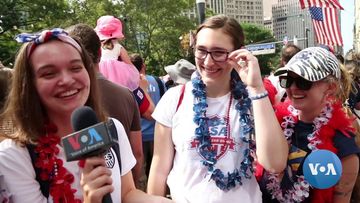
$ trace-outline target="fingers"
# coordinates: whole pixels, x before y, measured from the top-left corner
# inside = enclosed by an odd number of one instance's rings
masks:
[[[105,161],[103,157],[90,157],[85,160],[85,164],[82,173],[80,183],[83,189],[84,193],[84,199],[93,202],[100,202],[105,194],[111,193],[114,189],[112,185],[111,171],[105,167]]]
[[[231,59],[234,63],[235,61],[238,66],[248,66],[249,63],[257,63],[257,58],[249,51],[245,49],[239,49],[234,51],[229,54],[229,59]]]
[[[85,160],[85,164],[83,169],[83,173],[90,173],[93,169],[94,168],[98,166],[105,166],[106,162],[105,164],[105,159],[103,157],[97,156],[99,157],[90,157],[86,159]]]

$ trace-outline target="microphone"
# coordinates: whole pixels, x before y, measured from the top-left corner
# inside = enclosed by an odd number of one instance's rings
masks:
[[[105,153],[111,146],[117,143],[117,139],[113,138],[111,131],[114,124],[112,120],[105,122],[99,122],[97,117],[93,109],[87,106],[83,106],[78,108],[72,113],[71,118],[72,127],[75,132],[62,138],[62,143],[64,148],[65,156],[67,161],[72,161],[86,158],[88,157],[101,155]],[[110,194],[106,194],[103,198],[102,203],[112,203],[112,200]]]

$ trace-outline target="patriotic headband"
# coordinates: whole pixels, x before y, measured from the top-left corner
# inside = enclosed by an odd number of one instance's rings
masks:
[[[38,45],[45,43],[53,39],[57,39],[63,42],[67,43],[71,45],[75,48],[81,53],[82,51],[81,46],[74,39],[69,36],[67,32],[60,28],[55,28],[51,30],[45,30],[39,33],[30,34],[28,33],[22,33],[16,36],[15,40],[20,43],[32,42],[32,43],[27,49],[27,56],[30,57],[30,56]]]

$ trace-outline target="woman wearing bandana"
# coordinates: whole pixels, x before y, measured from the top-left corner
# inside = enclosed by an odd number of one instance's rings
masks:
[[[330,52],[320,47],[310,47],[299,52],[290,60],[286,66],[277,70],[274,75],[280,75],[280,85],[286,89],[289,101],[282,104],[276,107],[276,114],[290,147],[288,159],[288,167],[281,173],[272,173],[265,170],[260,184],[262,188],[264,197],[264,202],[279,202],[283,203],[302,202],[312,202],[316,203],[333,202],[349,202],[358,172],[359,168],[359,148],[356,146],[354,138],[354,129],[352,125],[354,118],[350,118],[345,112],[342,106],[342,102],[348,86],[347,81],[349,81],[346,74],[340,68],[337,58]],[[318,189],[311,187],[303,175],[302,166],[307,155],[312,152],[320,149],[328,150],[336,154],[340,158],[342,166],[342,174],[339,181],[335,186],[325,189]]]
[[[158,195],[165,195],[167,184],[170,190],[172,199],[176,202],[209,203],[238,202],[261,202],[261,192],[254,176],[252,166],[254,159],[253,143],[250,136],[255,132],[256,150],[257,159],[268,171],[281,172],[285,166],[288,148],[268,97],[263,84],[257,58],[244,48],[244,35],[241,27],[236,20],[219,14],[210,18],[198,27],[195,37],[194,48],[195,59],[197,70],[193,73],[191,81],[183,85],[176,86],[167,91],[159,102],[153,114],[156,121],[155,132],[155,146],[148,184],[148,193]]]
[[[66,162],[64,150],[60,143],[61,138],[72,133],[71,115],[74,110],[85,105],[91,107],[100,121],[104,121],[107,119],[100,106],[94,69],[86,52],[78,42],[61,29],[56,29],[44,31],[38,34],[21,34],[16,38],[20,42],[26,42],[20,49],[15,62],[12,87],[3,116],[8,116],[14,121],[17,131],[7,139],[0,143],[0,170],[13,202],[26,202],[43,203],[47,202],[64,203],[72,203],[83,202],[100,203],[105,195],[110,193],[113,202],[171,202],[167,199],[148,195],[136,189],[132,177],[131,170],[136,161],[132,153],[131,148],[122,124],[115,119],[111,119],[115,125],[120,148],[117,154],[112,147],[105,156],[120,154],[121,160],[121,167],[116,160],[114,166],[110,168],[106,164],[104,156],[91,157],[81,161]],[[25,146],[31,145],[33,150]],[[35,153],[35,158],[31,155]]]

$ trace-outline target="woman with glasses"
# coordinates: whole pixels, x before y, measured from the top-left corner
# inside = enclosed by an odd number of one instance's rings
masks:
[[[260,183],[263,192],[264,202],[280,202],[284,203],[299,202],[314,202],[318,203],[327,202],[349,202],[358,172],[359,168],[359,148],[356,146],[354,138],[354,129],[352,125],[353,119],[348,116],[342,107],[342,103],[344,95],[349,86],[347,75],[340,68],[337,58],[331,52],[319,47],[310,47],[299,52],[290,60],[286,66],[277,70],[274,75],[280,75],[280,85],[286,89],[289,101],[283,103],[276,107],[276,114],[289,145],[288,166],[282,173],[265,172]],[[307,176],[305,172],[307,166],[304,162],[307,156],[318,150],[327,150],[333,152],[341,160],[342,172],[339,182],[334,186],[321,186],[321,179],[319,179],[318,185],[310,185],[311,177]],[[320,173],[324,170],[319,168]]]
[[[154,119],[156,120],[154,153],[148,183],[148,194],[165,195],[166,185],[169,187],[172,199],[176,202],[212,203],[219,202],[262,202],[261,193],[253,173],[254,152],[252,136],[255,131],[256,150],[257,160],[268,170],[274,172],[282,171],[285,167],[288,148],[280,127],[277,121],[263,84],[257,59],[248,51],[244,47],[244,36],[242,28],[236,20],[219,14],[210,18],[200,25],[195,36],[194,51],[197,70],[193,73],[191,82],[169,89],[159,102],[153,114]]]

